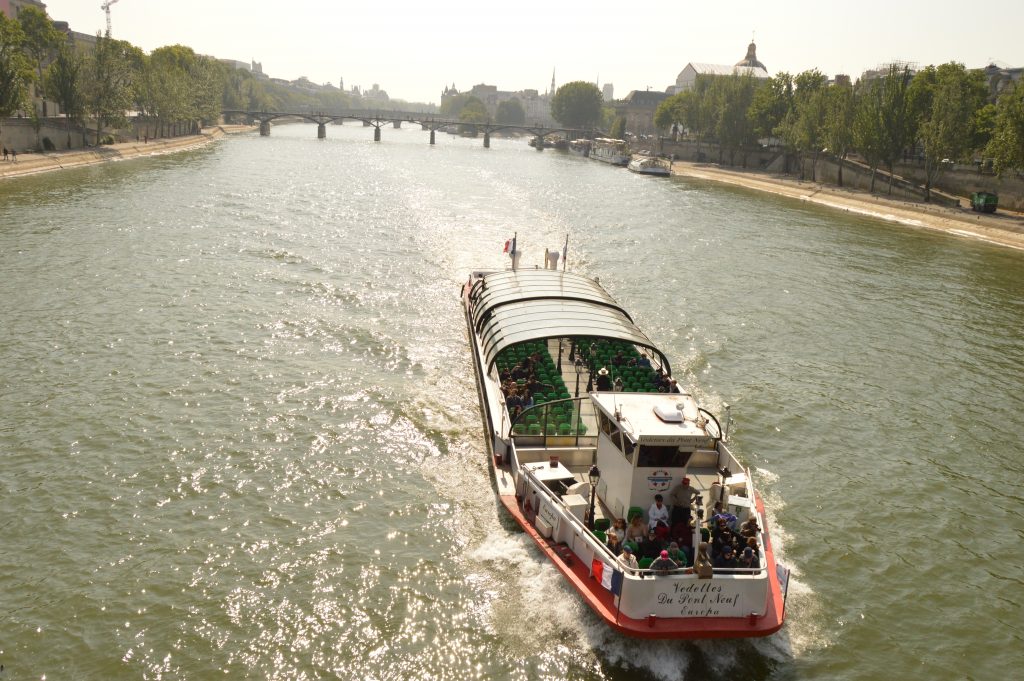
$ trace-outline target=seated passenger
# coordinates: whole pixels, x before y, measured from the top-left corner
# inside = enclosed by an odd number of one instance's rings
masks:
[[[653,529],[659,525],[667,528],[669,526],[670,518],[668,507],[664,503],[662,494],[656,494],[654,498],[654,502],[650,507],[648,513],[648,523],[650,528]]]
[[[642,515],[638,514],[631,520],[626,532],[625,541],[632,541],[638,544],[643,541],[647,534],[647,530]]]
[[[757,517],[753,515],[742,524],[740,530],[740,535],[746,538],[756,536],[762,531],[758,524]]]
[[[526,387],[532,395],[538,392],[549,392],[554,388],[549,384],[541,383],[536,377],[535,375],[531,375],[526,384]]]
[[[722,552],[714,561],[714,567],[720,569],[728,569],[738,567],[738,562],[735,556],[735,552],[731,544],[723,547]]]
[[[677,569],[679,565],[669,557],[668,551],[662,550],[657,558],[651,563],[650,568],[651,570],[660,575],[667,575],[669,572]]]
[[[667,392],[672,393],[681,393],[681,390],[678,385],[676,379],[671,378],[668,383]]]
[[[618,536],[620,542],[624,542],[626,539],[626,533],[627,529],[625,520],[622,517],[614,520],[611,526],[607,532],[608,535],[614,534]]]
[[[639,569],[639,566],[636,558],[628,545],[624,545],[621,553],[618,557],[618,563],[625,568],[630,568],[634,570]]]
[[[624,392],[624,385],[621,377],[616,377],[613,383],[613,391],[618,392]]]
[[[612,357],[611,363],[616,366],[624,366],[626,363],[626,359],[623,355],[623,351],[619,350],[613,358]]]
[[[680,549],[679,545],[675,542],[671,542],[667,550],[668,557],[676,563],[680,567],[687,567],[688,563],[688,559],[684,551]]]
[[[760,568],[758,554],[749,546],[744,548],[742,553],[738,561],[738,568],[755,569]]]
[[[645,368],[650,368],[651,364],[650,359],[643,354],[636,362],[637,366]]]
[[[617,556],[621,553],[623,546],[617,535],[613,533],[609,533],[607,536],[607,547],[613,554]]]
[[[652,529],[639,547],[639,554],[641,558],[649,558],[653,559],[658,557],[664,548],[663,543],[657,537],[656,532]]]

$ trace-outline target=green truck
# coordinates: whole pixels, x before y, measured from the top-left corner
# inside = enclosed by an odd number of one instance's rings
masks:
[[[971,204],[972,210],[977,212],[992,213],[996,211],[998,203],[998,195],[990,192],[975,192],[971,194]]]

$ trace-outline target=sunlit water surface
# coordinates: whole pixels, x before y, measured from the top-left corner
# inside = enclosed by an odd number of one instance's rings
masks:
[[[1010,678],[1019,672],[1024,574],[1021,436],[1024,431],[1024,254],[711,184],[647,178],[511,140],[469,140],[388,127],[377,145],[362,126],[330,127],[323,142],[311,126],[282,126],[269,138],[238,136],[197,152],[9,181],[0,190],[0,678],[535,679],[723,679]],[[570,234],[569,266],[602,281],[672,359],[684,381],[714,410],[733,404],[734,448],[757,473],[784,561],[795,569],[785,629],[767,640],[700,643],[634,641],[608,632],[494,503],[457,289],[473,267],[502,267],[501,244],[516,231],[529,263]]]

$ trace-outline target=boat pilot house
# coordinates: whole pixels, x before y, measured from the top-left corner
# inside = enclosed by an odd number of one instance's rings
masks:
[[[595,279],[541,268],[473,273],[461,290],[499,500],[597,614],[614,628],[632,636],[663,638],[747,637],[768,635],[782,626],[784,580],[776,567],[762,507],[749,473],[727,448],[728,417],[724,425],[678,385],[667,358]]]

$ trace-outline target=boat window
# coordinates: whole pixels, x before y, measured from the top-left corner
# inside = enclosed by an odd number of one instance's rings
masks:
[[[687,451],[680,451],[678,447],[674,445],[663,446],[641,445],[639,451],[638,467],[676,468],[685,467],[693,452]]]
[[[633,453],[636,448],[636,442],[633,441],[628,434],[619,429],[619,425],[615,421],[604,414],[598,412],[597,419],[601,430],[623,455],[629,463],[633,463]]]

